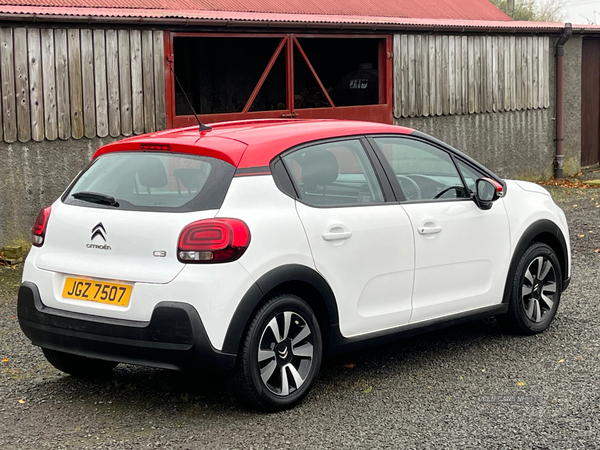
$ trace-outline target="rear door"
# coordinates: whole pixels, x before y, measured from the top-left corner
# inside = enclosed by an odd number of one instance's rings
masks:
[[[310,145],[286,154],[283,159],[298,192],[297,210],[307,235],[316,267],[331,286],[338,303],[341,333],[347,337],[385,329],[408,323],[411,312],[411,298],[413,282],[414,252],[412,230],[407,213],[396,202],[387,202],[371,161],[359,139],[345,139]]]
[[[400,203],[409,218],[415,238],[415,277],[413,295],[413,312],[410,322],[419,322],[492,305],[501,302],[508,268],[510,247],[508,218],[501,199],[497,200],[491,209],[486,211],[480,210],[470,196],[475,187],[476,179],[484,176],[477,168],[444,150],[426,142],[408,137],[381,137],[372,139],[391,177],[395,177],[406,199]]]

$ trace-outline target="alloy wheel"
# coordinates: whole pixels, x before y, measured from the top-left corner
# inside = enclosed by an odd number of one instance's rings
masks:
[[[270,320],[263,331],[261,336],[257,355],[261,380],[269,391],[278,396],[288,396],[297,390],[303,385],[310,373],[313,362],[313,355],[314,349],[313,334],[306,320],[298,312],[286,311],[279,313]]]
[[[550,260],[544,256],[538,256],[532,260],[525,271],[521,293],[521,298],[526,316],[533,322],[538,323],[544,319],[546,314],[552,310],[556,300],[557,290],[557,279],[554,266]]]

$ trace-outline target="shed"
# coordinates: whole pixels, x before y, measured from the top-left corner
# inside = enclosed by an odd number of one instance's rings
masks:
[[[555,46],[566,24],[515,22],[485,0],[343,0],[278,2],[271,0],[6,0],[0,6],[0,74],[2,95],[0,141],[0,191],[14,194],[0,196],[0,244],[26,235],[39,208],[52,202],[100,145],[125,136],[196,123],[192,108],[204,122],[277,117],[364,119],[413,126],[446,141],[483,162],[502,176],[540,179],[552,176],[555,157],[556,77]],[[600,27],[573,27],[574,35],[565,45],[565,103],[564,172],[578,172],[582,159],[582,128],[588,135],[600,134],[600,102],[589,102],[590,119],[581,123],[582,51],[594,53],[595,37],[600,36]],[[591,139],[588,164],[598,162],[598,140]],[[592,70],[587,77],[600,90],[598,78]]]

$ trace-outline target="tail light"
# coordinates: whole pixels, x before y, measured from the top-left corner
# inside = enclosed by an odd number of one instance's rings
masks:
[[[180,234],[178,248],[178,260],[185,263],[217,263],[234,261],[241,257],[248,247],[250,240],[250,232],[246,224],[242,220],[227,218],[201,220],[187,225]]]
[[[43,246],[47,226],[49,218],[51,211],[51,207],[49,206],[40,211],[32,228],[32,245],[39,247]]]

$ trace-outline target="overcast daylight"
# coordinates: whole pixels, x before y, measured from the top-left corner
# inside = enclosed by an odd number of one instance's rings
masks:
[[[565,0],[564,13],[564,19],[566,22],[570,22],[574,24],[600,24],[600,0]]]

